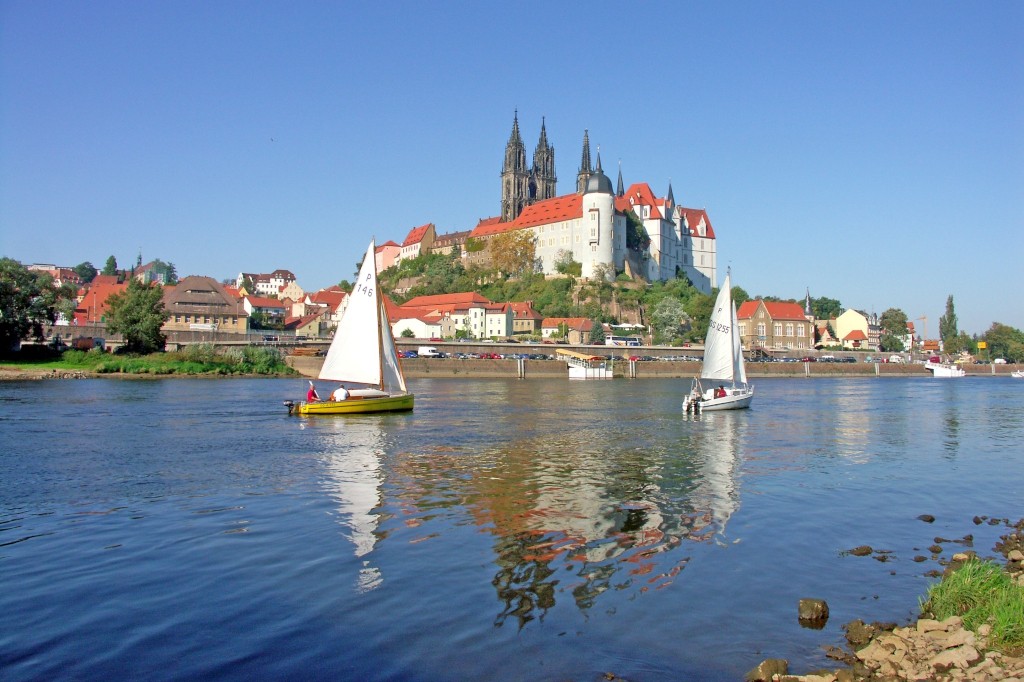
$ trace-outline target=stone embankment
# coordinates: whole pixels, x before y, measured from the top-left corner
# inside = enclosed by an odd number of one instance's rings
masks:
[[[0,367],[0,380],[35,380],[58,379],[80,379],[95,375],[87,372],[75,370],[28,370]]]
[[[832,647],[826,652],[829,657],[846,664],[847,668],[817,671],[801,675],[788,675],[788,663],[782,659],[768,659],[746,675],[746,682],[826,682],[960,680],[983,682],[1024,682],[1024,657],[992,650],[987,639],[991,631],[991,626],[982,625],[976,633],[964,628],[961,618],[954,616],[941,621],[924,617],[905,627],[878,623],[866,624],[859,620],[844,625],[850,650],[846,651]],[[1024,588],[1024,519],[1015,524],[1014,530],[1003,537],[995,547],[1006,559],[1005,569],[1016,583]],[[954,571],[974,555],[974,551],[954,554],[946,573]]]

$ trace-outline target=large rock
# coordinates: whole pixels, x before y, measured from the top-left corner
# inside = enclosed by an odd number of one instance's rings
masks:
[[[784,659],[767,659],[746,674],[744,680],[747,682],[771,682],[774,675],[788,675],[788,662]]]
[[[802,625],[809,625],[813,627],[823,626],[827,622],[829,615],[829,608],[826,602],[820,599],[814,599],[804,598],[799,600],[798,609],[798,618]]]

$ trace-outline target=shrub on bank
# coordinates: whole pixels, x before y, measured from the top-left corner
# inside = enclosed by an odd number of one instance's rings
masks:
[[[979,627],[986,624],[992,626],[988,641],[993,648],[1004,652],[1024,650],[1024,587],[1017,585],[1002,567],[994,562],[972,559],[928,589],[927,601],[922,602],[922,612],[931,614],[938,620],[943,620],[951,616],[960,616],[965,627],[977,633]]]
[[[294,370],[286,365],[277,349],[251,346],[243,348],[234,348],[221,353],[211,344],[197,344],[178,351],[143,355],[105,353],[96,348],[89,351],[67,350],[60,359],[42,363],[31,363],[34,368],[74,369],[105,374],[149,374],[158,376],[175,375],[295,374]]]

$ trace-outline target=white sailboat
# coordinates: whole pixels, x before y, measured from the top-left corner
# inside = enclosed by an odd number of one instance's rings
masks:
[[[735,305],[731,297],[731,273],[728,274],[716,300],[706,337],[703,363],[700,376],[694,379],[691,391],[683,401],[683,410],[689,412],[740,409],[749,407],[753,397],[754,389],[747,381]]]
[[[319,375],[320,380],[339,382],[349,391],[345,400],[305,401],[296,404],[286,401],[290,411],[305,415],[340,414],[403,411],[413,410],[414,397],[407,389],[391,328],[386,315],[383,298],[378,286],[375,258],[375,243],[371,240],[344,314],[338,325]]]

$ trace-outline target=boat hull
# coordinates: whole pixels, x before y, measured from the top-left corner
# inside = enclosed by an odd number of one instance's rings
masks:
[[[930,363],[925,365],[925,367],[928,371],[932,372],[933,376],[941,378],[956,378],[965,376],[966,372],[961,368],[957,366]]]
[[[720,398],[713,398],[709,400],[705,400],[700,403],[700,411],[704,412],[743,409],[749,408],[753,398],[753,387],[745,391],[738,391]]]
[[[309,416],[320,415],[359,414],[411,411],[414,406],[414,395],[410,394],[376,397],[354,397],[344,401],[299,402],[293,409],[296,414]]]

